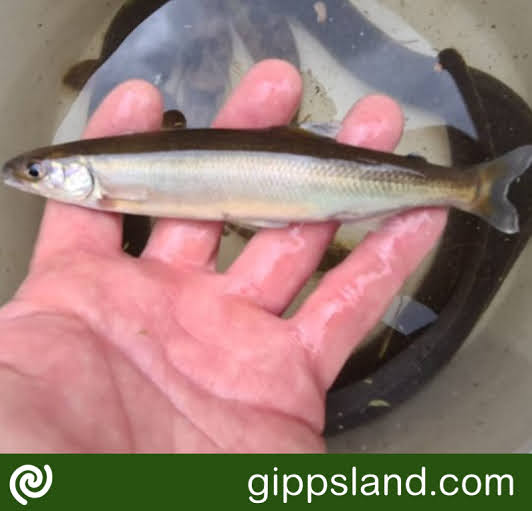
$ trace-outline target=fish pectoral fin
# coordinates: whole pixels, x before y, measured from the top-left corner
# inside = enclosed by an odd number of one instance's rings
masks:
[[[105,206],[132,203],[143,203],[147,201],[149,197],[148,191],[140,189],[141,190],[126,190],[119,193],[115,192],[114,190],[112,194],[102,193],[100,198],[98,202],[102,207]]]

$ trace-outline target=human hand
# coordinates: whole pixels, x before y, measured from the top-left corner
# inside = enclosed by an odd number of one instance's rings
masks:
[[[318,452],[324,449],[322,437],[325,395],[346,359],[386,309],[394,295],[437,240],[445,223],[445,212],[438,210],[412,212],[393,219],[377,232],[371,233],[343,263],[327,274],[293,318],[283,320],[280,315],[313,272],[337,229],[337,224],[302,225],[258,232],[227,272],[216,274],[215,263],[222,225],[167,219],[158,221],[145,252],[136,260],[121,251],[121,220],[119,216],[48,201],[29,274],[12,302],[0,311],[0,450],[14,452]],[[249,72],[221,112],[215,124],[219,127],[248,128],[286,124],[297,110],[301,95],[301,76],[289,65],[279,61],[264,61]],[[107,97],[86,128],[87,137],[157,129],[162,121],[162,102],[158,92],[146,83],[134,81],[121,85]],[[373,96],[359,102],[347,116],[339,141],[392,151],[402,132],[402,114],[394,102],[384,96]]]

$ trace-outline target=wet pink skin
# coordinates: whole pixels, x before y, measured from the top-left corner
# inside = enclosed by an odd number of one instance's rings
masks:
[[[417,211],[399,216],[368,236],[346,261],[329,273],[293,318],[284,320],[279,316],[315,269],[338,225],[332,224],[300,225],[258,233],[229,270],[222,275],[213,271],[221,229],[218,223],[160,220],[143,255],[135,260],[121,251],[121,224],[119,216],[48,202],[29,274],[12,302],[0,310],[0,450],[14,452],[323,452],[324,395],[346,359],[383,312],[395,293],[437,241],[447,219],[443,210]],[[265,61],[251,70],[220,113],[215,126],[247,128],[288,123],[295,112],[301,97],[301,79],[295,70],[283,61]],[[146,83],[131,80],[114,90],[91,119],[85,135],[90,137],[157,129],[161,122],[162,102],[158,92]],[[374,95],[359,102],[346,117],[339,140],[391,151],[401,136],[403,121],[399,107],[389,98]]]

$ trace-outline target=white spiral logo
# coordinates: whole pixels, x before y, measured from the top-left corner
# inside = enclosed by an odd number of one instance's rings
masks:
[[[47,478],[44,480],[42,471],[36,466],[27,464],[22,466],[15,470],[11,476],[9,485],[11,493],[16,500],[21,504],[25,506],[28,502],[25,497],[32,499],[38,499],[42,497],[49,491],[52,484],[53,476],[52,471],[49,465],[44,465],[44,470]],[[35,490],[43,486],[39,491]]]

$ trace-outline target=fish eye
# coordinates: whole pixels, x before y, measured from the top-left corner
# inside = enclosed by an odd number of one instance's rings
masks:
[[[38,179],[42,177],[43,172],[40,164],[36,162],[33,162],[28,165],[27,170],[27,174],[30,178],[34,179]]]

